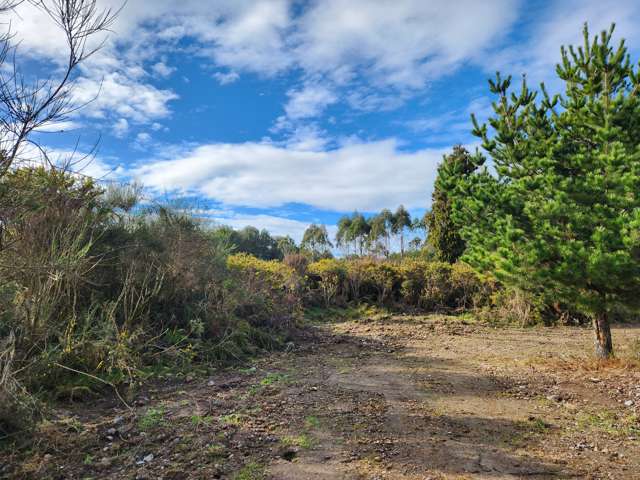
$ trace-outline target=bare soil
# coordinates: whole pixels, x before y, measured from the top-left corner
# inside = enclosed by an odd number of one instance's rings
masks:
[[[28,451],[0,453],[0,475],[6,478],[59,479],[289,479],[510,479],[531,478],[640,479],[640,368],[629,357],[628,347],[640,336],[638,328],[617,326],[613,333],[620,359],[602,364],[591,359],[592,339],[590,330],[576,327],[494,328],[449,316],[380,316],[310,327],[286,351],[269,355],[242,367],[182,380],[166,379],[139,395],[131,411],[115,400],[69,405],[56,409],[53,421],[41,427],[36,445]]]

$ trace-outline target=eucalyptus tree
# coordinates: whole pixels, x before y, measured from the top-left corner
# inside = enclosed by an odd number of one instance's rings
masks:
[[[404,253],[404,239],[405,231],[411,228],[412,223],[410,214],[402,204],[397,209],[393,216],[392,233],[398,236],[400,240],[401,254],[403,257]]]
[[[304,231],[301,247],[302,248],[310,252],[314,259],[330,254],[330,250],[333,246],[332,242],[331,242],[325,225],[312,224]]]
[[[364,250],[371,227],[365,216],[358,212],[354,212],[351,220],[350,229],[349,227],[350,237],[355,243],[356,250],[361,257],[364,253]]]
[[[383,212],[382,212],[369,219],[369,223],[370,227],[367,242],[370,253],[379,254],[386,256],[388,255],[387,240],[388,236],[387,221]]]
[[[339,220],[337,226],[336,241],[336,245],[344,250],[347,255],[349,254],[349,248],[352,241],[351,234],[351,225],[352,219],[347,215],[343,215]]]

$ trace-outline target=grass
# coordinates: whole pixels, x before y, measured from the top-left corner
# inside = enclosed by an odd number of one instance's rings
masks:
[[[221,457],[225,456],[226,451],[226,447],[224,445],[217,443],[209,445],[206,449],[206,452],[213,457]]]
[[[219,418],[220,422],[226,425],[233,425],[237,426],[242,424],[244,420],[245,416],[239,413],[234,413],[230,414],[224,415]]]
[[[301,435],[293,436],[286,436],[282,438],[282,444],[286,446],[294,446],[306,449],[310,449],[313,445],[313,441],[311,437],[305,433]]]
[[[213,421],[213,417],[211,416],[203,416],[195,414],[190,417],[192,425],[196,427],[203,426],[210,426]]]
[[[307,416],[305,419],[305,427],[308,429],[316,429],[320,427],[320,422],[318,418],[314,416]]]
[[[614,437],[623,436],[640,435],[640,418],[635,414],[620,415],[608,410],[599,410],[601,411],[585,412],[579,413],[576,419],[576,425],[577,429],[583,431],[589,429],[604,433]]]
[[[246,465],[232,476],[232,480],[261,480],[266,478],[265,467],[259,464],[253,462]]]
[[[163,408],[149,408],[142,417],[138,420],[138,426],[141,431],[146,431],[158,427],[164,423],[164,414],[165,412]]]
[[[269,373],[258,383],[250,387],[247,392],[246,396],[256,395],[265,388],[286,382],[290,376],[280,373]]]

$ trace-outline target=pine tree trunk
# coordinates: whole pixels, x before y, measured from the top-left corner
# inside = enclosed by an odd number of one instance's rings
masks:
[[[612,338],[608,316],[606,312],[600,312],[593,317],[593,323],[595,338],[595,346],[596,356],[603,359],[609,358],[613,356]]]

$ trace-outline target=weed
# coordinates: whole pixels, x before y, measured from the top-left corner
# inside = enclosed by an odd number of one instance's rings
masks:
[[[245,416],[241,414],[237,413],[231,413],[233,414],[224,415],[219,418],[220,422],[226,425],[237,425],[235,426],[241,425],[243,421]]]
[[[526,422],[525,426],[530,432],[540,434],[546,433],[550,429],[550,425],[545,422],[541,419],[537,418],[531,418]]]
[[[635,414],[620,415],[608,410],[603,410],[594,412],[583,412],[578,415],[576,422],[576,427],[580,430],[591,429],[606,433],[612,436],[627,436],[640,434],[640,418]]]
[[[285,436],[282,440],[282,444],[286,446],[294,446],[302,448],[307,449],[311,448],[313,444],[313,441],[311,437],[305,434],[294,436]]]
[[[225,454],[226,448],[223,444],[215,443],[217,444],[212,444],[208,446],[206,450],[208,454],[214,457],[223,457]]]
[[[265,470],[264,466],[253,462],[246,465],[240,470],[234,474],[232,478],[235,480],[261,480],[266,477]]]
[[[91,454],[87,454],[84,459],[83,462],[83,464],[88,466],[93,464],[94,458]]]
[[[305,425],[307,429],[315,429],[320,427],[320,422],[318,418],[314,416],[307,416],[305,420]]]
[[[138,424],[139,429],[143,431],[149,430],[157,427],[164,423],[164,413],[165,413],[163,408],[149,408],[141,418],[139,419]]]
[[[278,373],[269,373],[265,378],[260,381],[260,385],[264,387],[265,386],[269,386],[280,382],[284,382],[287,378],[287,375],[282,374]]]
[[[191,416],[191,421],[192,425],[196,427],[203,426],[210,426],[213,421],[213,417],[211,416],[203,416],[195,414]]]

